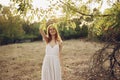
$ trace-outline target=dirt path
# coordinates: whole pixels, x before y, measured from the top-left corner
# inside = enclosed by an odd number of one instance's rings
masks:
[[[45,49],[45,43],[40,41],[36,42],[28,43],[14,44],[2,46],[0,46],[0,80],[41,80],[41,70],[42,62],[44,57]],[[63,76],[63,80],[83,80],[80,75],[84,70],[85,72],[85,68],[88,67],[89,62],[88,61],[94,52],[101,48],[102,48],[103,44],[99,43],[92,42],[88,42],[81,40],[68,40],[63,42],[64,47],[63,45],[62,59],[64,64],[63,67],[64,68],[66,72]]]

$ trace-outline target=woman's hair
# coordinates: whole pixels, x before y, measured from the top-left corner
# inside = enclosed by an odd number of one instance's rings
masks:
[[[47,43],[49,43],[52,39],[52,37],[49,30],[50,30],[50,27],[54,28],[56,32],[55,37],[55,41],[58,42],[62,42],[62,40],[58,32],[57,26],[56,28],[54,24],[50,24],[47,28],[47,36],[48,38]]]

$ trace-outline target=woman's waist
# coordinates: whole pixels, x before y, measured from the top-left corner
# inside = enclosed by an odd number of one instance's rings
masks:
[[[56,57],[60,57],[58,55],[48,54],[44,55],[47,56]]]

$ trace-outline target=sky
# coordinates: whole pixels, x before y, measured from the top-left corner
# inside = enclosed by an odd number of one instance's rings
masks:
[[[33,0],[33,4],[32,2],[34,8],[40,8],[40,6],[43,10],[44,9],[48,8],[48,6],[46,6],[51,4],[47,1],[49,0]]]
[[[2,4],[6,6],[8,6],[9,2],[11,1],[9,0],[0,0],[0,4]]]

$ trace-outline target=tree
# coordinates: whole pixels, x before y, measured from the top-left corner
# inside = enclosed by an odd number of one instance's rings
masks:
[[[3,43],[7,43],[5,44],[9,43],[14,42],[15,39],[19,39],[21,37],[23,37],[21,36],[25,33],[24,32],[22,28],[22,23],[21,25],[22,22],[20,18],[20,16],[14,16],[12,15],[9,7],[3,7],[3,10],[1,12],[2,15],[0,17],[1,17],[0,24],[0,32],[1,30],[0,35],[0,39],[1,45]]]
[[[88,71],[84,74],[88,74],[86,75],[85,76],[85,80],[87,79],[88,80],[119,80],[120,78],[120,61],[119,63],[120,55],[119,51],[120,49],[120,42],[119,44],[120,38],[119,39],[120,31],[120,1],[118,0],[115,1],[117,2],[112,3],[111,8],[105,10],[105,12],[103,14],[99,13],[99,6],[98,9],[94,9],[93,13],[92,14],[84,12],[80,10],[75,6],[70,3],[68,3],[72,1],[68,0],[69,2],[64,2],[60,0],[60,2],[67,6],[69,8],[77,13],[78,13],[83,16],[89,16],[93,18],[93,24],[89,30],[91,30],[92,34],[93,32],[95,36],[100,37],[105,39],[103,40],[110,43],[106,43],[104,47],[96,52],[91,58],[91,66],[90,64]],[[95,1],[102,4],[103,2],[103,0],[97,0]],[[89,0],[89,3],[93,2],[93,0]],[[106,0],[109,2],[107,3],[111,3],[111,1],[110,0]],[[84,9],[83,7],[82,9]]]

